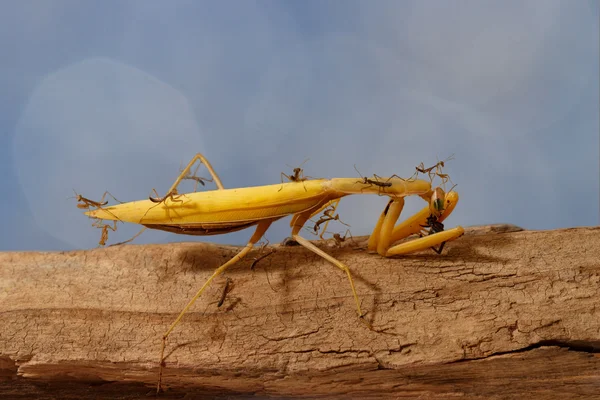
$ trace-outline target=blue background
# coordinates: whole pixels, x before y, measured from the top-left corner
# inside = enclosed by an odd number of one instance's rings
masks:
[[[62,250],[95,247],[100,233],[74,204],[73,189],[91,198],[99,198],[106,189],[123,201],[147,198],[153,187],[164,194],[178,174],[179,167],[199,151],[207,155],[227,188],[280,182],[280,173],[310,157],[304,168],[307,175],[318,177],[354,177],[354,163],[363,174],[411,176],[417,163],[431,164],[452,154],[456,155],[446,168],[462,197],[447,226],[511,222],[530,230],[599,225],[599,1],[471,1],[449,2],[397,1],[135,1],[38,1],[0,2],[0,188],[0,250]],[[355,196],[343,199],[339,213],[355,235],[369,234],[386,200],[376,196]],[[206,239],[147,231],[136,243]],[[252,233],[245,231],[206,240],[242,245]],[[278,222],[266,236],[273,243],[289,234],[288,220]],[[128,239],[138,228],[122,225],[108,243]],[[424,205],[420,199],[411,199],[404,212],[413,212]],[[344,232],[344,225],[331,226],[331,232]]]

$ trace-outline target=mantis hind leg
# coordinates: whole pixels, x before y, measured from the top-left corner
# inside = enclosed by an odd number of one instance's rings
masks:
[[[188,310],[200,296],[214,278],[221,274],[229,267],[244,258],[253,247],[261,238],[274,220],[266,220],[259,223],[253,235],[244,248],[240,252],[227,262],[216,269],[194,296],[183,309],[167,331],[163,334],[160,354],[159,367],[159,374],[157,388],[157,393],[159,393],[161,388],[162,374],[163,370],[164,354],[167,339],[173,330],[179,323]]]
[[[182,171],[178,177],[169,190],[168,193],[173,193],[173,190],[176,190],[179,184],[184,177],[189,173],[191,168],[198,160],[205,165],[216,185],[219,190],[224,190],[224,187],[220,179],[217,174],[214,170],[209,162],[201,153],[197,153],[188,164]]]

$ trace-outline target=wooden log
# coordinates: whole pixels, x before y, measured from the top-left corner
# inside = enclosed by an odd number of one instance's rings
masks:
[[[509,225],[468,228],[464,237],[448,244],[441,257],[432,252],[387,259],[364,251],[365,239],[345,242],[341,248],[325,242],[314,242],[350,267],[372,331],[357,316],[346,274],[303,248],[275,246],[276,252],[249,268],[256,251],[215,280],[168,339],[164,385],[168,388],[162,397],[218,398],[236,395],[285,398],[491,398],[555,398],[600,397],[600,227],[525,232]],[[162,245],[129,245],[73,252],[0,252],[0,398],[135,398],[155,391],[161,336],[212,271],[235,254],[240,248],[202,243],[181,243]],[[217,307],[227,278],[232,286],[221,307]]]

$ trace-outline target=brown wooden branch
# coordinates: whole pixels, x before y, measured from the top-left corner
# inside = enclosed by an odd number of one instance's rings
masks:
[[[168,339],[164,397],[212,398],[240,393],[261,397],[356,398],[417,397],[433,399],[460,398],[571,398],[600,395],[600,227],[545,231],[519,231],[502,225],[467,229],[467,235],[449,244],[441,257],[430,251],[411,256],[388,259],[361,250],[365,240],[345,241],[343,248],[316,242],[351,268],[371,331],[358,319],[346,275],[301,247],[276,247],[276,252],[257,263],[253,272],[249,267],[256,252],[218,278]],[[161,335],[207,277],[219,265],[234,255],[236,247],[197,243],[161,245],[128,245],[93,250],[51,253],[0,252],[0,397],[73,398],[135,398],[155,390]],[[221,307],[217,307],[227,278],[233,283]]]

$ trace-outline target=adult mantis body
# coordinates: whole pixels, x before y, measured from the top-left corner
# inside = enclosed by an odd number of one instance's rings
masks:
[[[396,177],[384,178],[386,183],[385,193],[380,187],[351,178],[319,179],[262,186],[231,189],[225,189],[209,162],[198,153],[181,173],[167,193],[176,193],[177,187],[198,160],[205,164],[217,186],[217,190],[184,194],[178,194],[177,201],[166,195],[159,204],[148,200],[135,201],[84,212],[90,217],[141,224],[146,228],[157,229],[180,234],[199,235],[212,235],[223,234],[256,226],[254,233],[244,248],[234,257],[216,269],[181,312],[162,337],[157,391],[160,391],[166,340],[188,310],[203,292],[213,279],[246,256],[274,221],[292,214],[291,227],[291,237],[298,243],[326,260],[346,273],[355,302],[358,315],[361,319],[363,315],[350,270],[347,266],[299,235],[300,230],[309,219],[347,195],[358,194],[376,194],[389,196],[390,200],[381,215],[368,242],[368,249],[386,257],[420,251],[460,237],[465,232],[462,227],[434,233],[397,245],[393,245],[396,241],[421,232],[428,222],[428,218],[433,214],[440,223],[451,213],[458,201],[458,194],[452,191],[446,194],[439,188],[432,190],[431,183],[421,180],[406,180]],[[418,195],[428,202],[427,206],[405,221],[395,226],[404,205],[404,196]]]

